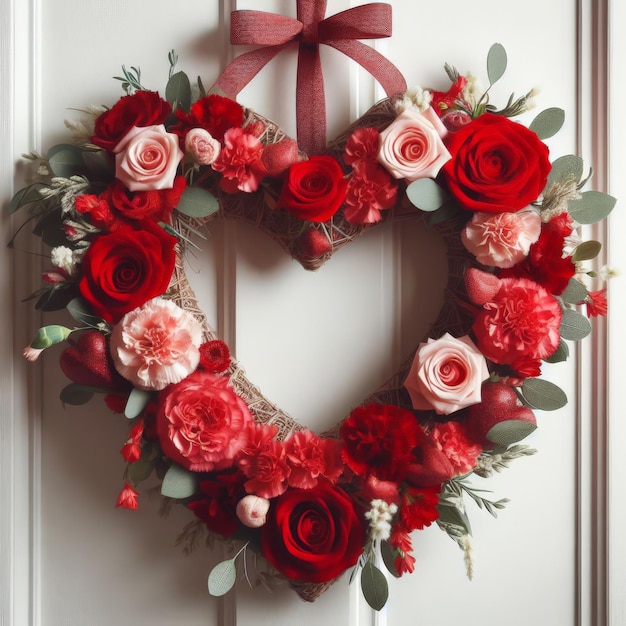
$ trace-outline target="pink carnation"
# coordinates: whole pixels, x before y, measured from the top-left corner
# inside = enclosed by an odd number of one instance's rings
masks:
[[[397,200],[397,186],[387,171],[377,163],[372,161],[362,160],[353,164],[353,175],[349,179],[343,212],[347,221],[352,224],[366,224],[381,221],[381,211],[393,207]]]
[[[249,479],[244,485],[247,492],[265,498],[273,498],[285,492],[287,488],[289,475],[291,470],[287,462],[284,445],[275,438],[278,431],[277,427],[273,425],[261,425],[257,424],[249,426],[247,434],[247,443],[243,448],[237,460],[239,466],[245,475]]]
[[[110,349],[115,367],[120,374],[138,388],[149,390],[162,390],[168,385],[182,380],[196,369],[200,360],[199,347],[202,342],[202,329],[200,323],[188,312],[177,306],[174,302],[159,298],[155,298],[125,315],[112,331],[110,341]]]
[[[324,477],[332,483],[336,483],[343,470],[339,441],[332,439],[324,439],[307,430],[294,433],[285,443],[286,458],[291,470],[289,477],[289,486],[297,488],[310,489],[316,486],[320,477]]]
[[[228,379],[206,371],[197,371],[179,383],[171,386],[161,394],[159,410],[157,416],[157,431],[163,452],[176,463],[191,471],[207,472],[232,467],[235,458],[247,442],[248,431],[247,427],[254,422],[246,404],[229,386]]]
[[[475,467],[477,457],[482,453],[482,446],[470,440],[467,435],[462,425],[457,422],[451,421],[444,423],[436,424],[432,432],[432,437],[438,449],[442,451],[449,460],[453,466],[455,475],[464,474],[470,471]]]
[[[363,127],[355,130],[347,140],[344,153],[344,160],[347,165],[353,165],[358,162],[363,160],[368,161],[376,161],[380,144],[380,134],[378,130],[372,127]]]
[[[257,190],[261,181],[267,173],[262,161],[263,145],[259,139],[242,128],[231,128],[224,134],[224,145],[217,159],[212,165],[213,169],[223,174],[223,178],[220,184],[221,188],[228,193],[247,192],[253,192]]]

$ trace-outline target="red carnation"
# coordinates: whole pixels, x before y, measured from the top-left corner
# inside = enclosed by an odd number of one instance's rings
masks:
[[[216,139],[222,142],[228,129],[241,127],[244,119],[242,106],[229,98],[213,94],[199,99],[192,105],[189,114],[177,109],[175,113],[180,125],[171,130],[183,138],[191,128],[202,128],[206,130]]]
[[[216,373],[224,372],[230,366],[231,357],[228,345],[223,341],[215,339],[204,343],[199,347],[200,357],[200,366],[209,371]]]
[[[440,485],[422,488],[407,487],[402,494],[402,500],[400,510],[400,516],[402,524],[407,531],[420,530],[429,525],[433,522],[438,519],[439,515],[437,508],[439,501]]]

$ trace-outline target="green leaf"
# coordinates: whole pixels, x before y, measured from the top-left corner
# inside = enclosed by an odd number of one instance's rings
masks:
[[[540,139],[546,139],[553,136],[562,128],[565,118],[565,114],[564,110],[556,107],[552,107],[543,111],[536,116],[528,128],[537,134]]]
[[[16,192],[10,202],[9,207],[10,213],[13,213],[23,206],[28,204],[44,200],[38,191],[46,186],[42,183],[35,183]]]
[[[568,340],[577,341],[582,339],[590,334],[592,329],[589,320],[583,315],[571,309],[566,309],[563,313],[560,329],[561,338]]]
[[[545,359],[545,361],[552,364],[566,361],[569,356],[569,347],[565,341],[561,340],[559,345],[556,351],[549,357]]]
[[[80,297],[76,297],[69,302],[66,307],[71,316],[77,321],[91,327],[97,326],[99,324],[103,323],[103,321],[100,317],[96,316],[89,311],[84,299]]]
[[[572,304],[578,304],[585,300],[588,294],[587,288],[580,282],[574,278],[571,278],[566,288],[561,295],[562,301]]]
[[[494,425],[488,432],[486,436],[491,441],[499,445],[508,446],[521,440],[528,436],[537,428],[536,424],[523,420],[504,420]]]
[[[409,184],[406,190],[407,196],[410,202],[419,209],[426,212],[432,212],[438,210],[446,203],[451,200],[451,196],[439,185],[433,179],[427,178],[423,178],[415,181]]]
[[[395,559],[398,552],[386,541],[381,541],[380,545],[381,555],[383,562],[388,570],[394,577],[399,578],[400,576],[395,566]]]
[[[60,393],[60,398],[63,404],[65,404],[77,406],[85,404],[91,400],[94,395],[94,391],[91,389],[75,383],[71,383],[62,389]]]
[[[596,258],[602,249],[602,245],[599,241],[591,240],[579,244],[574,251],[572,257],[573,262],[579,262]]]
[[[184,499],[190,497],[196,492],[197,486],[197,479],[195,474],[185,469],[178,465],[174,464],[169,467],[164,477],[161,488],[161,495],[176,499]]]
[[[444,204],[437,210],[430,213],[428,224],[432,226],[453,218],[457,216],[462,210],[458,203],[450,201]]]
[[[38,220],[33,229],[33,234],[42,238],[43,242],[51,248],[62,245],[70,248],[72,245],[67,239],[63,227],[63,222],[60,209],[49,212],[45,214]]]
[[[504,47],[498,43],[494,43],[491,47],[488,53],[487,62],[487,72],[490,84],[491,86],[500,79],[506,70],[507,64],[507,55]]]
[[[184,72],[180,71],[170,77],[166,86],[165,95],[167,100],[172,106],[173,110],[180,109],[186,112],[189,111],[191,104],[191,85],[188,77]]]
[[[548,381],[538,378],[529,378],[524,381],[521,388],[521,394],[528,405],[532,408],[547,411],[551,411],[559,409],[563,407],[567,404],[567,396],[558,386]]]
[[[201,218],[209,216],[218,211],[219,207],[219,203],[216,197],[206,190],[198,187],[188,187],[183,193],[176,209],[183,214],[193,218]]]
[[[609,215],[616,203],[616,199],[608,194],[596,191],[587,191],[582,193],[582,197],[577,200],[570,200],[568,210],[572,218],[580,224],[592,224],[601,221]]]
[[[230,559],[217,564],[211,571],[208,578],[208,590],[211,595],[216,596],[221,596],[227,593],[234,585],[236,581],[236,568],[234,563],[234,559]]]
[[[150,391],[133,388],[130,394],[126,405],[124,414],[129,419],[134,419],[140,415],[150,400],[152,395]]]
[[[82,156],[85,165],[90,175],[90,180],[108,180],[114,177],[115,169],[115,162],[111,155],[102,149],[98,151],[85,151]]]
[[[557,182],[561,182],[570,179],[574,179],[577,183],[582,179],[584,165],[582,159],[575,155],[566,155],[555,160],[552,164],[552,168],[548,177],[547,186],[548,187]]]
[[[30,347],[37,349],[45,349],[56,344],[61,343],[67,339],[71,333],[73,331],[65,326],[57,325],[48,325],[39,329],[30,344]]]
[[[65,178],[69,178],[73,175],[83,172],[85,168],[83,158],[83,151],[76,146],[69,144],[59,144],[48,149],[47,157],[49,161],[49,166],[54,175]]]
[[[462,528],[466,533],[471,535],[471,527],[469,519],[466,514],[455,505],[440,501],[437,507],[439,514],[439,519],[442,523]]]
[[[129,476],[133,482],[137,483],[141,482],[149,477],[154,469],[156,463],[156,459],[143,458],[143,454],[142,457],[136,462],[129,465]]]
[[[377,611],[381,610],[386,603],[389,594],[387,581],[383,573],[369,560],[364,566],[361,573],[361,588],[365,599],[369,606]]]

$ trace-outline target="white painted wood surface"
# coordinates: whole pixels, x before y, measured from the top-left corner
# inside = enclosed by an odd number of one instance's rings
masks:
[[[338,626],[478,623],[615,625],[623,623],[626,551],[620,531],[625,515],[619,491],[625,475],[620,442],[625,440],[619,383],[606,396],[606,361],[619,371],[622,320],[626,305],[615,282],[608,339],[603,328],[576,353],[581,358],[545,370],[546,376],[566,389],[571,403],[559,413],[539,415],[540,429],[527,441],[540,451],[483,486],[512,501],[497,521],[478,510],[470,510],[475,542],[475,580],[465,581],[461,551],[436,527],[416,534],[416,573],[392,582],[390,606],[382,616],[374,617],[344,577],[312,606],[285,589],[271,595],[240,584],[235,595],[217,601],[206,593],[206,574],[221,555],[203,549],[186,559],[173,542],[189,516],[183,509],[166,520],[157,515],[158,500],[144,495],[138,513],[113,509],[124,466],[118,451],[126,436],[126,423],[102,406],[61,409],[57,393],[65,383],[52,352],[41,367],[27,370],[17,354],[37,326],[29,305],[11,304],[37,287],[37,267],[31,255],[2,251],[2,320],[14,320],[14,333],[0,337],[2,394],[0,433],[0,613],[2,626],[209,625],[266,626],[325,624]],[[250,378],[271,398],[309,426],[321,429],[337,421],[392,369],[433,314],[416,323],[415,310],[434,305],[441,280],[430,275],[442,252],[430,234],[383,227],[344,249],[317,273],[307,273],[253,229],[221,223],[212,228],[203,259],[191,261],[190,276],[208,315],[236,351]],[[223,23],[232,8],[258,8],[293,15],[294,1],[186,0],[178,5],[159,0],[13,0],[0,7],[0,65],[3,79],[0,151],[3,201],[8,200],[13,167],[20,153],[64,139],[63,119],[79,115],[71,109],[94,103],[112,104],[122,91],[113,79],[122,64],[141,66],[143,84],[162,91],[167,75],[167,51],[177,49],[184,70],[210,84],[231,54]],[[485,79],[485,56],[494,40],[503,43],[509,55],[509,70],[494,90],[493,102],[504,103],[510,91],[540,87],[538,107],[560,106],[566,109],[566,127],[549,144],[554,157],[579,150],[599,168],[599,184],[626,198],[622,173],[626,157],[617,137],[622,136],[624,91],[618,69],[626,51],[611,27],[610,98],[604,98],[605,30],[597,16],[608,6],[617,25],[626,18],[618,1],[527,0],[524,4],[448,1],[445,6],[394,0],[394,38],[375,45],[400,67],[409,84],[445,88],[444,60]],[[329,106],[329,130],[333,135],[382,95],[371,80],[332,50],[323,56]],[[242,94],[240,100],[293,131],[294,59],[278,58]],[[623,247],[617,239],[624,217],[611,217],[610,262],[626,268]],[[607,118],[611,124],[610,142],[593,141]],[[361,2],[328,0],[329,14]],[[339,349],[335,333],[350,329],[348,343]],[[3,233],[12,228],[3,217]]]

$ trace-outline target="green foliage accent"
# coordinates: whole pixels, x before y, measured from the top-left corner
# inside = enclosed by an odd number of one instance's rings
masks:
[[[538,378],[530,378],[525,380],[520,389],[523,400],[532,408],[547,411],[557,410],[563,407],[567,404],[567,396],[558,386],[548,381]]]
[[[572,256],[572,260],[575,262],[579,262],[596,258],[602,249],[602,245],[599,241],[591,240],[582,243],[576,247]]]
[[[38,220],[33,229],[33,234],[41,238],[44,243],[51,248],[62,245],[67,247],[71,246],[64,234],[63,226],[63,222],[60,208],[49,212],[41,216]]]
[[[561,182],[570,179],[579,182],[582,178],[584,166],[583,161],[581,158],[575,155],[565,155],[555,160],[552,164],[552,168],[549,174],[547,182],[547,187],[548,187],[557,182]]]
[[[92,399],[95,393],[93,389],[75,383],[71,383],[62,389],[60,393],[60,399],[64,405],[66,404],[75,406],[84,405]]]
[[[141,482],[149,477],[153,471],[156,464],[157,457],[154,448],[159,449],[148,442],[143,444],[142,454],[140,459],[136,462],[129,465],[128,472],[131,480],[137,483]]]
[[[196,475],[178,465],[174,464],[169,467],[164,477],[161,488],[161,495],[176,499],[183,499],[191,497],[196,491],[197,487],[197,482]]]
[[[406,190],[407,196],[410,202],[419,209],[426,212],[432,212],[438,210],[446,203],[451,200],[451,196],[439,185],[433,180],[429,178],[423,178],[415,181],[409,184]]]
[[[580,224],[592,224],[600,221],[606,218],[613,209],[616,203],[616,199],[608,194],[596,191],[587,191],[582,193],[582,197],[577,200],[570,200],[568,210],[572,218]]]
[[[540,139],[546,139],[553,136],[562,128],[565,118],[565,114],[564,110],[556,107],[552,107],[545,110],[538,114],[529,126],[529,129],[537,134]]]
[[[490,82],[490,86],[496,83],[504,74],[507,66],[507,56],[505,48],[500,43],[494,43],[491,47],[488,53],[487,62],[487,74]]]
[[[435,211],[430,213],[428,222],[430,226],[432,226],[453,218],[457,216],[462,210],[460,206],[455,201],[449,201]]]
[[[126,69],[125,65],[122,65],[122,69],[123,77],[114,76],[114,79],[122,82],[122,88],[127,94],[131,94],[137,90],[145,90],[141,83],[141,72],[140,68],[131,66],[130,70]]]
[[[572,304],[577,304],[584,301],[588,294],[587,288],[579,281],[574,278],[571,278],[568,283],[567,287],[561,295],[562,301]]]
[[[557,349],[554,354],[549,357],[545,359],[545,361],[552,364],[566,361],[569,356],[569,347],[565,341],[561,340],[559,345]]]
[[[38,191],[46,186],[42,183],[38,182],[30,185],[16,192],[10,202],[9,207],[10,213],[13,213],[23,206],[37,202],[42,201],[42,196]]]
[[[115,163],[113,158],[110,154],[103,150],[99,150],[95,151],[83,151],[82,158],[87,169],[91,180],[108,180],[114,178],[115,168]]]
[[[400,576],[395,566],[395,559],[397,555],[397,550],[390,545],[387,541],[381,541],[380,545],[381,555],[384,564],[387,569],[394,577],[399,578]]]
[[[388,584],[384,574],[369,560],[363,567],[361,574],[361,587],[365,600],[371,608],[377,611],[381,610],[386,603],[389,595]]]
[[[83,158],[83,151],[76,146],[69,144],[58,144],[48,150],[47,155],[50,169],[55,176],[66,178],[83,173],[85,168]]]
[[[53,345],[63,342],[68,338],[72,331],[72,330],[64,326],[58,325],[48,325],[39,329],[30,344],[30,347],[37,349],[45,349]]]
[[[192,96],[191,95],[191,85],[188,77],[184,72],[180,71],[170,77],[165,90],[166,100],[171,104],[173,110],[180,109],[186,112],[190,110]]]
[[[221,562],[214,567],[211,571],[208,578],[208,590],[211,595],[219,597],[225,595],[234,585],[236,581],[236,568],[234,562],[235,558]]]
[[[80,297],[76,297],[69,302],[66,307],[71,316],[77,321],[93,328],[98,328],[106,324],[102,319],[92,314],[88,309],[84,300]]]
[[[590,334],[592,329],[591,324],[585,316],[571,309],[564,310],[560,328],[560,334],[563,339],[575,341],[581,340]]]
[[[152,395],[149,391],[133,388],[130,394],[126,405],[124,414],[129,419],[134,419],[140,415],[150,400]]]
[[[209,216],[218,211],[219,207],[219,203],[216,197],[211,193],[204,189],[197,187],[188,187],[183,193],[177,207],[177,211],[187,216],[194,218],[201,218]]]
[[[463,529],[463,532],[467,534],[471,534],[471,525],[468,517],[465,512],[461,509],[453,502],[440,499],[437,509],[439,513],[439,521],[445,525],[451,525]]]
[[[499,445],[507,446],[520,441],[532,433],[537,428],[535,424],[522,420],[504,420],[494,425],[488,432],[486,436],[491,441]]]

